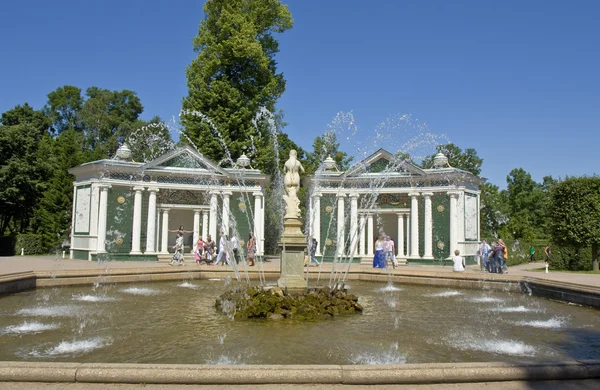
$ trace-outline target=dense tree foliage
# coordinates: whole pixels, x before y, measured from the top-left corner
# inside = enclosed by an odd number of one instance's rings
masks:
[[[111,157],[120,143],[130,142],[134,158],[145,161],[163,153],[173,145],[168,131],[158,117],[148,122],[140,120],[139,116],[143,109],[140,100],[133,91],[111,91],[94,87],[89,88],[84,98],[79,88],[66,85],[49,93],[47,103],[42,110],[35,110],[26,103],[3,113],[0,122],[0,235],[23,233],[33,233],[42,236],[43,250],[48,251],[59,246],[62,241],[68,238],[70,231],[73,189],[72,185],[74,178],[68,173],[68,169],[88,161]]]
[[[185,133],[196,145],[201,152],[215,161],[231,164],[245,151],[257,149],[256,157],[265,153],[272,153],[274,132],[267,120],[253,123],[262,107],[275,113],[275,103],[285,90],[285,81],[282,74],[277,72],[274,56],[279,50],[279,45],[273,34],[291,29],[293,23],[289,9],[277,0],[208,0],[204,7],[205,18],[201,22],[198,35],[194,38],[193,45],[199,56],[187,68],[188,95],[183,101],[183,114],[181,118]],[[265,166],[264,159],[256,161],[255,167],[267,171],[274,168]],[[229,157],[234,161],[226,161]]]
[[[322,135],[314,138],[313,145],[313,153],[307,153],[305,170],[309,173],[313,173],[317,171],[320,166],[327,157],[331,157],[336,163],[338,170],[344,170],[348,168],[353,158],[348,156],[346,152],[339,150],[340,144],[338,141],[336,132],[332,130],[329,130]]]
[[[550,210],[552,239],[556,243],[580,249],[588,246],[592,247],[593,270],[598,270],[598,246],[600,242],[600,177],[573,177],[557,183],[552,187],[551,196],[551,206]]]

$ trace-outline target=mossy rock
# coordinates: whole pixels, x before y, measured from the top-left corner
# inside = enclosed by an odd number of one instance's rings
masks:
[[[361,313],[363,309],[358,302],[358,297],[353,294],[348,294],[347,290],[331,289],[327,287],[308,291],[304,293],[298,293],[290,294],[277,287],[273,288],[251,287],[236,285],[224,293],[215,301],[215,307],[219,310],[237,320],[260,318],[278,321],[288,319],[299,321],[311,321],[327,319],[347,314]]]

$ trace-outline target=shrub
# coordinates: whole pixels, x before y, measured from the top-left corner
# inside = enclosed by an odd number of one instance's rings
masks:
[[[21,254],[21,249],[24,248],[24,254],[30,255],[33,254],[46,254],[47,252],[46,248],[45,248],[43,236],[39,234],[20,234],[16,236],[16,242],[14,248],[16,254]]]
[[[0,256],[11,256],[15,255],[15,250],[16,236],[12,235],[14,236],[0,236]]]
[[[564,246],[560,246],[551,244],[550,268],[558,270],[592,270],[592,260],[591,247],[583,248],[579,248]]]

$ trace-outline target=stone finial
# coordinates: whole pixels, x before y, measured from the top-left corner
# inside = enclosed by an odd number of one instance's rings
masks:
[[[131,150],[127,144],[128,143],[123,143],[117,150],[116,152],[116,156],[121,160],[128,160],[131,156],[132,151]]]
[[[239,167],[244,168],[248,167],[250,164],[250,159],[243,153],[236,161],[236,165]]]
[[[437,153],[434,159],[433,163],[436,168],[447,167],[449,166],[448,161],[448,157],[446,157],[443,153],[439,152],[441,153]]]
[[[328,156],[323,162],[323,165],[326,170],[338,170],[336,163],[331,157],[332,156]]]

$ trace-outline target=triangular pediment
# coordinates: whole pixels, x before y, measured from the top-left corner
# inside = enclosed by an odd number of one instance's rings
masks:
[[[167,170],[171,169],[176,170],[201,170],[226,175],[226,172],[215,163],[190,146],[186,145],[163,155],[145,165],[143,169],[154,169]]]
[[[422,176],[426,174],[424,170],[417,166],[406,160],[402,160],[393,154],[383,149],[379,149],[379,150],[355,165],[346,172],[346,176],[356,176],[368,173],[402,173],[407,175]]]

